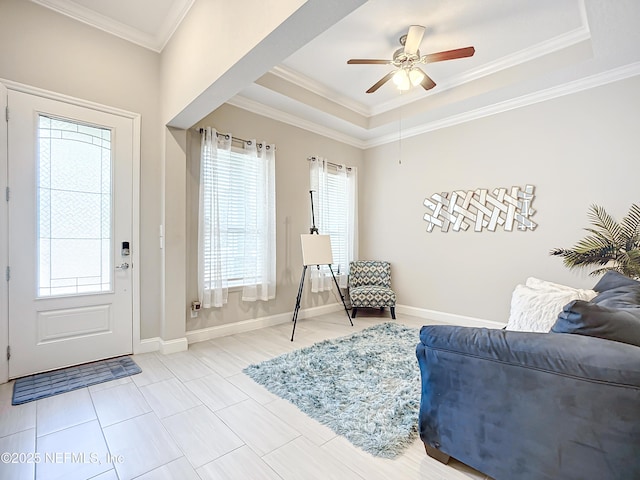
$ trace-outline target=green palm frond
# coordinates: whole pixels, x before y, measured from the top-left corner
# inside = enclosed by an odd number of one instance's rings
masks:
[[[626,239],[626,249],[629,250],[640,247],[640,206],[635,204],[632,205],[628,214],[623,219],[621,223],[621,227],[623,234]]]
[[[562,257],[564,265],[571,269],[598,266],[590,275],[597,276],[609,270],[614,270],[632,278],[640,278],[640,206],[633,203],[629,212],[619,223],[601,207],[596,205],[591,205],[588,212],[588,217],[592,226],[584,229],[589,234],[569,249],[558,248],[550,250],[550,255]]]
[[[632,250],[628,250],[625,254],[625,257],[623,263],[625,267],[625,271],[628,272],[628,276],[635,278],[640,278],[640,248],[636,248]]]
[[[637,264],[640,265],[640,249],[638,249],[628,250],[627,255],[631,263]]]
[[[596,205],[591,205],[588,215],[589,218],[596,231],[606,238],[612,243],[619,241],[622,231],[621,225],[601,207]]]

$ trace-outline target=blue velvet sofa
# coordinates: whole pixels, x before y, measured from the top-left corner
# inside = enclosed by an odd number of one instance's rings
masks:
[[[550,333],[535,333],[453,326],[431,325],[422,327],[416,352],[421,372],[422,388],[418,431],[428,454],[445,463],[452,457],[498,480],[640,479],[640,284],[611,271],[594,288],[598,294],[591,302],[574,301],[564,307]]]

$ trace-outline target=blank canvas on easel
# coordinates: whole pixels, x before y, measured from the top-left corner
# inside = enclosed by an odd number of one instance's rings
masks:
[[[331,267],[333,260],[330,237],[329,235],[307,234],[301,234],[301,241],[303,261],[303,270],[300,283],[292,320],[293,324],[291,339],[293,342],[304,284],[305,274],[309,265],[327,265],[331,273],[334,283],[338,290],[343,305],[351,326],[354,326],[346,305],[345,300]]]
[[[303,266],[314,265],[331,265],[333,261],[330,238],[330,235],[305,234],[301,234],[301,239],[303,262]]]

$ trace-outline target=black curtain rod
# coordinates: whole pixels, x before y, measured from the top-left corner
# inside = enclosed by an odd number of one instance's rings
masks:
[[[342,168],[342,165],[331,162],[325,160],[325,161],[328,165],[338,169]],[[313,156],[306,159],[309,161],[314,161],[319,160],[317,157]],[[352,169],[352,167],[345,166],[347,171],[351,171]]]
[[[226,138],[227,139],[231,138],[232,143],[234,141],[239,142],[243,144],[247,144],[251,145],[252,141],[253,140],[247,140],[240,138],[231,136],[228,134],[217,132],[216,131],[216,135],[219,137],[221,136]],[[262,148],[263,143],[257,142],[256,145],[258,148]],[[267,150],[271,150],[271,145],[268,144],[264,146]],[[204,128],[200,128],[199,131],[200,134],[204,133]],[[274,147],[274,151],[276,150]]]
[[[220,137],[221,136],[225,137],[227,139],[231,138],[232,141],[235,141],[244,143],[251,142],[249,141],[241,138],[235,137],[233,137],[228,134],[221,133],[216,131],[216,135]],[[204,133],[204,128],[200,128],[199,131],[200,134]]]

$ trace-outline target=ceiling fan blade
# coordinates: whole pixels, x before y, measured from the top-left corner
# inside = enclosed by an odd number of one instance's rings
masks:
[[[468,47],[456,49],[430,54],[425,55],[420,59],[424,63],[431,63],[473,56],[475,52],[475,48],[472,46]]]
[[[372,93],[376,91],[380,87],[391,79],[395,73],[395,71],[392,71],[387,74],[383,77],[376,83],[370,88],[365,92],[367,93]]]
[[[436,83],[421,69],[419,69],[422,73],[424,76],[421,82],[420,83],[422,87],[426,90],[430,90],[436,86]],[[416,68],[418,67],[413,67]]]
[[[347,61],[347,64],[390,64],[393,62],[389,60],[371,59],[351,59]]]
[[[410,25],[404,46],[404,54],[411,55],[416,53],[422,40],[425,30],[425,26],[414,25]]]

